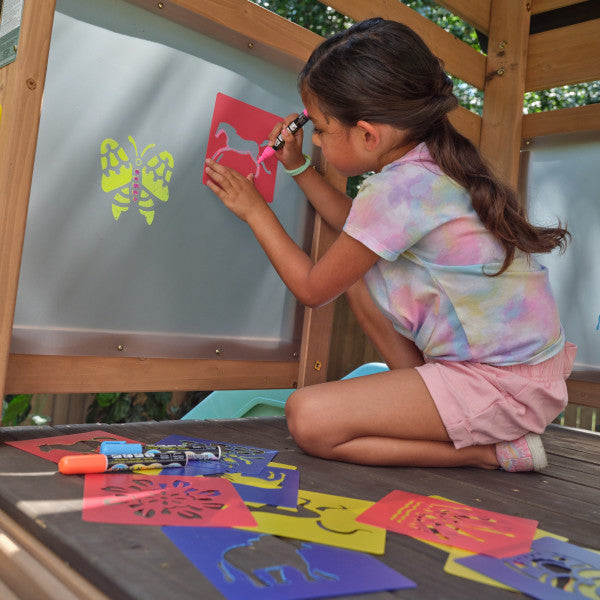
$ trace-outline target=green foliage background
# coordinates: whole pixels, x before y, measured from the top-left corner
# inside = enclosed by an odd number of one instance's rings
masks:
[[[179,419],[210,392],[192,392],[187,394],[184,402],[176,406],[171,404],[172,394],[167,391],[141,394],[117,393],[97,394],[87,416],[87,422],[117,423],[150,420]],[[316,0],[250,0],[257,4],[282,16],[324,37],[351,26],[354,21]],[[530,113],[591,104],[600,102],[600,81],[526,93],[524,99],[524,113]],[[405,4],[474,48],[481,50],[477,32],[470,26],[431,0],[403,0]],[[6,396],[3,403],[2,424],[7,425],[18,425],[31,415],[31,395]],[[481,115],[483,104],[483,92],[454,77],[454,92],[462,106]],[[348,191],[353,197],[361,178],[350,178]],[[32,419],[35,424],[43,424],[45,418],[39,415],[33,415]]]

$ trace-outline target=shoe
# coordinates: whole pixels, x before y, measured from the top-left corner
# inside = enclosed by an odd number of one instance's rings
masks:
[[[495,445],[496,455],[500,468],[506,471],[514,472],[527,471],[540,471],[548,466],[548,460],[540,436],[533,433],[528,434],[510,442],[500,442]]]

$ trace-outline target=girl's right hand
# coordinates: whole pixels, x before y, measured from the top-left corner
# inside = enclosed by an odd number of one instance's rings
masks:
[[[286,116],[285,120],[276,124],[269,135],[269,140],[271,147],[275,142],[277,136],[281,134],[285,144],[282,148],[275,153],[276,157],[286,169],[291,170],[304,165],[305,159],[302,153],[303,133],[301,128],[293,135],[287,128],[292,121],[299,116],[297,113]]]

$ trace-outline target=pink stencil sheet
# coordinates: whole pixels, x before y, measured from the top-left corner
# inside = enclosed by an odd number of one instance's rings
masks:
[[[100,430],[90,431],[67,435],[33,439],[27,440],[6,442],[7,444],[45,459],[58,463],[63,456],[75,454],[98,453],[100,445],[103,441],[122,440],[131,443],[137,443],[139,441],[108,433]]]
[[[427,541],[435,542],[499,558],[529,551],[537,526],[537,521],[512,516],[452,502],[395,490],[376,503],[357,517],[357,521],[381,527],[385,529]]]
[[[268,143],[268,135],[276,123],[282,121],[280,117],[219,92],[216,98],[207,147],[206,157],[211,158],[220,164],[234,169],[246,177],[252,172],[255,176],[255,186],[267,202],[273,202],[277,165],[277,158],[271,157],[258,164],[258,158]],[[207,182],[206,172],[203,177],[203,183]]]
[[[111,473],[85,475],[83,506],[83,517],[84,521],[159,526],[165,525],[225,527],[240,526],[256,526],[256,521],[231,483],[223,479],[187,476],[147,475],[140,473]]]

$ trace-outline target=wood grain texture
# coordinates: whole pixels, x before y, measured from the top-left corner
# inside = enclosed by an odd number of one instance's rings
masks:
[[[388,19],[400,21],[415,31],[425,42],[434,54],[443,60],[446,70],[462,80],[480,89],[484,89],[485,81],[485,57],[468,45],[397,0],[371,0],[367,3],[363,0],[327,0],[326,4],[332,7],[356,21],[378,16]]]
[[[0,210],[0,280],[2,287],[0,298],[0,395],[4,389],[8,355],[11,338],[21,260],[38,129],[55,4],[54,0],[29,1],[24,2],[19,43],[19,48],[16,60],[4,68],[5,74],[2,79],[2,118],[0,122]]]
[[[600,18],[531,35],[529,42],[525,88],[527,92],[583,82],[600,80],[600,62],[597,58],[600,54]]]
[[[208,421],[177,421],[112,425],[86,425],[34,428],[5,428],[0,431],[0,443],[17,439],[29,439],[101,429],[116,436],[122,436],[148,443],[175,434],[275,449],[278,453],[275,461],[299,467],[301,489],[375,501],[395,489],[426,495],[437,494],[458,502],[539,521],[539,528],[567,537],[574,544],[600,549],[600,511],[597,500],[600,487],[600,436],[553,426],[542,436],[549,458],[549,467],[542,473],[511,473],[464,468],[460,469],[366,467],[313,458],[300,451],[289,435],[284,419],[280,417]],[[209,581],[180,554],[158,527],[118,525],[86,522],[80,519],[84,477],[57,475],[56,464],[2,444],[0,455],[0,509],[26,533],[34,538],[50,553],[73,568],[91,585],[110,598],[157,600],[188,600],[191,596],[210,600],[222,598]],[[369,600],[410,599],[427,600],[477,598],[500,600],[514,598],[514,593],[453,576],[443,571],[447,553],[409,537],[387,532],[385,554],[376,558],[417,582],[416,589],[370,594]],[[59,569],[55,575],[61,579],[65,574]]]
[[[76,393],[155,391],[288,388],[296,387],[298,378],[298,361],[283,362],[186,359],[160,359],[68,356],[16,355],[10,354],[5,393]]]
[[[524,3],[510,0],[492,0],[492,7],[486,73],[485,100],[483,108],[480,149],[497,173],[516,188],[518,182],[519,162],[519,154],[521,143],[521,127],[529,26],[530,16]]]

